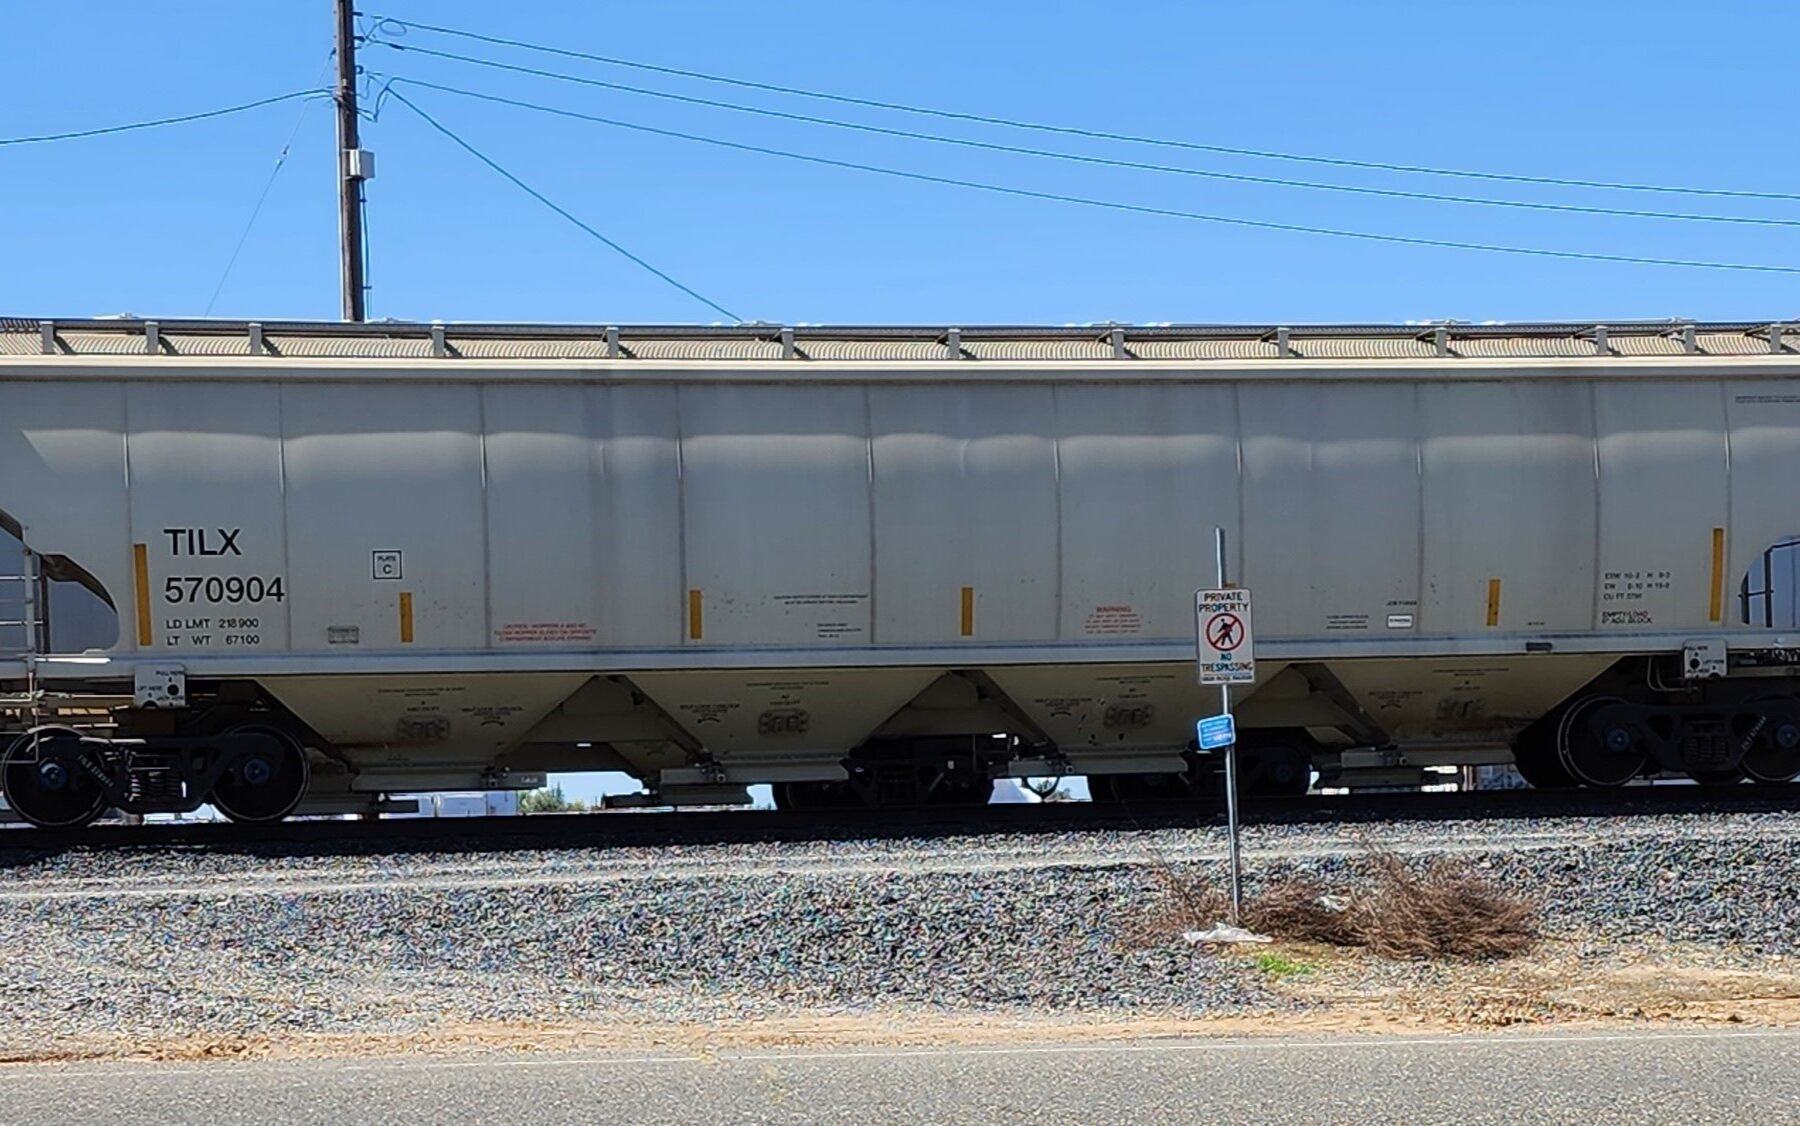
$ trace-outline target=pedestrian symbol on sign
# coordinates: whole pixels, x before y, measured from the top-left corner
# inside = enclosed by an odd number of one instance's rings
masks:
[[[1244,638],[1244,631],[1241,619],[1232,613],[1224,612],[1214,617],[1208,627],[1209,635],[1208,639],[1212,647],[1222,652],[1230,652],[1235,650],[1241,645]]]

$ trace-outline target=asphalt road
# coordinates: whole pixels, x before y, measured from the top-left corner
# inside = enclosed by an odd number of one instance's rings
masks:
[[[0,1068],[0,1122],[201,1122],[211,1126],[257,1123],[648,1122],[694,1124],[753,1122],[909,1123],[918,1122],[1344,1122],[1471,1123],[1486,1122],[1655,1123],[1792,1123],[1800,1120],[1800,1030],[1791,1031],[1531,1033],[1407,1038],[1203,1039],[1094,1045],[728,1052],[716,1054],[562,1054],[268,1063],[31,1065]]]

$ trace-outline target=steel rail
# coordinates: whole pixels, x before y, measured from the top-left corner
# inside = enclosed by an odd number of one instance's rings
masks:
[[[391,818],[369,821],[298,819],[267,825],[207,823],[100,824],[77,830],[45,830],[22,826],[0,827],[0,872],[50,853],[76,849],[151,852],[176,849],[256,855],[365,854],[436,852],[500,852],[554,849],[639,848],[681,845],[942,839],[967,836],[1201,828],[1224,824],[1224,810],[1201,802],[1119,804],[1079,802],[954,808],[800,811],[736,810],[642,811],[466,818]],[[1629,787],[1617,790],[1493,791],[1244,798],[1242,812],[1245,825],[1372,825],[1415,822],[1526,820],[1800,812],[1800,782],[1777,786],[1691,787]]]

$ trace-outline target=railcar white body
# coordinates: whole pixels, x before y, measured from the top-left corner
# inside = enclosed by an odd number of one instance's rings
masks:
[[[843,780],[849,751],[876,741],[1007,734],[1012,770],[1124,774],[1181,770],[1194,719],[1214,703],[1194,682],[1192,593],[1212,580],[1212,528],[1226,528],[1233,571],[1256,595],[1258,683],[1242,702],[1243,727],[1306,732],[1319,762],[1388,766],[1505,761],[1518,734],[1626,657],[1679,657],[1696,640],[1760,654],[1800,645],[1800,633],[1775,629],[1768,553],[1800,534],[1800,358],[1781,326],[1495,330],[1178,331],[916,334],[484,330],[13,322],[0,336],[0,520],[45,567],[36,632],[0,654],[14,700],[116,690],[132,715],[193,709],[185,699],[145,699],[156,685],[251,685],[306,727],[317,795],[509,784],[542,769],[625,768],[672,798],[761,782]],[[117,613],[117,635],[78,642],[59,630],[57,585],[101,592]]]

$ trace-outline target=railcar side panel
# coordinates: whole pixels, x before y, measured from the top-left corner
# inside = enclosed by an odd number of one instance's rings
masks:
[[[489,386],[482,390],[485,522],[489,609],[493,621],[487,642],[498,647],[591,647],[596,643],[602,618],[601,538],[596,527],[595,478],[587,396],[580,387],[529,386]]]
[[[1242,576],[1236,392],[1232,386],[1120,385],[1060,385],[1055,388],[1059,433],[1061,600],[1060,638],[1067,642],[1192,638],[1194,626],[1192,592],[1215,581],[1213,526],[1226,527],[1233,575]]]
[[[281,390],[276,385],[138,384],[126,384],[132,552],[142,545],[148,583],[142,608],[134,604],[135,581],[114,592],[126,634],[147,625],[152,647],[160,651],[283,651],[289,647],[289,615],[296,607],[294,586],[288,572],[287,520],[284,505]]]
[[[1243,432],[1245,576],[1253,576],[1257,588],[1256,627],[1263,637],[1396,637],[1416,634],[1419,605],[1420,485],[1416,391],[1407,385],[1342,385],[1324,389],[1300,383],[1243,386],[1240,393]]]
[[[680,434],[676,390],[671,386],[596,386],[587,389],[591,466],[595,478],[593,518],[598,569],[589,579],[599,597],[599,645],[622,647],[676,647],[682,643],[685,590],[683,564]]]
[[[1794,482],[1800,482],[1800,384],[1789,381],[1737,381],[1725,385],[1730,433],[1731,484],[1727,563],[1723,578],[1726,623],[1740,627],[1745,624],[1740,582],[1749,573],[1751,590],[1762,590],[1764,553],[1776,545],[1800,539],[1800,503],[1795,499]],[[1766,601],[1754,598],[1748,625],[1764,625]],[[1792,626],[1792,609],[1775,619],[1777,625]],[[1777,557],[1791,555],[1791,548],[1777,553]]]
[[[871,525],[866,392],[860,387],[735,386],[719,385],[680,389],[684,540],[688,596],[686,640],[694,645],[853,646],[871,643]]]
[[[343,652],[480,648],[488,644],[480,394],[477,388],[437,385],[367,384],[363,385],[291,385],[283,388],[290,576],[293,588],[292,633],[295,648]]]
[[[877,636],[887,643],[1054,642],[1057,629],[1057,483],[1053,393],[1048,387],[936,387],[871,389]]]
[[[1592,628],[1596,499],[1592,392],[1589,384],[1516,383],[1419,385],[1423,473],[1423,581],[1420,632],[1440,636],[1523,631],[1586,631]]]
[[[127,492],[125,385],[112,382],[77,384],[9,382],[0,386],[0,511],[26,527],[25,542],[40,554],[67,556],[100,580],[122,612],[129,614],[133,588],[129,543],[130,513]],[[123,628],[118,646],[125,652],[136,648],[135,630]],[[16,573],[17,568],[0,568],[0,573]]]
[[[1597,466],[1601,493],[1598,551],[1600,579],[1595,588],[1595,628],[1602,631],[1660,629],[1714,630],[1720,627],[1711,605],[1714,529],[1727,529],[1729,459],[1725,435],[1724,398],[1716,384],[1596,384]]]

